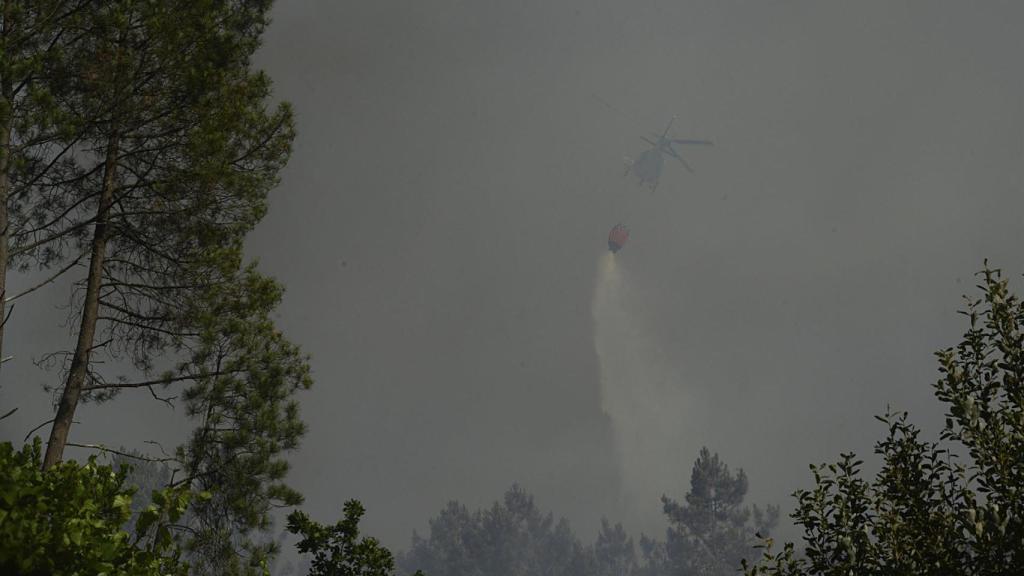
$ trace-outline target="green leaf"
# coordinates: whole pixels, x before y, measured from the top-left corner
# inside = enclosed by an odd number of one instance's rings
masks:
[[[131,514],[131,503],[132,499],[131,496],[120,494],[114,497],[113,507],[118,510],[123,514],[127,516]]]
[[[149,504],[140,514],[136,522],[136,533],[141,534],[147,533],[150,527],[159,519],[160,515],[159,509],[155,505]]]

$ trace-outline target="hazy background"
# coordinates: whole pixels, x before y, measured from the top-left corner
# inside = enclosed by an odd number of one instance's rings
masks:
[[[1024,183],[1024,39],[1019,32],[1024,6],[1017,2],[966,2],[484,1],[304,1],[279,3],[258,62],[275,79],[278,95],[296,105],[299,133],[292,160],[248,249],[288,290],[278,318],[282,329],[311,354],[316,386],[301,399],[310,431],[294,461],[293,481],[317,519],[334,521],[347,498],[360,498],[368,509],[364,528],[397,549],[450,499],[485,506],[516,480],[589,540],[603,514],[661,536],[660,490],[644,505],[623,501],[623,482],[638,478],[680,499],[702,444],[750,475],[750,501],[791,506],[790,492],[811,483],[807,465],[852,449],[865,454],[883,430],[870,415],[905,407],[930,431],[942,417],[928,385],[937,376],[932,351],[955,343],[965,325],[956,313],[985,257],[1017,278],[1024,270],[1021,190]],[[595,281],[609,228],[622,219],[633,236],[616,261],[629,293],[623,309],[642,335],[621,334],[634,366],[656,365],[669,406],[679,406],[678,427],[651,441],[659,468],[624,469],[602,401],[592,308]],[[59,335],[66,287],[55,286],[18,305],[6,343],[18,359],[4,373],[2,405],[21,404],[18,414],[0,423],[0,434],[17,440],[50,415],[41,383],[53,378],[30,363]],[[188,424],[141,392],[103,406],[80,409],[71,439],[135,445],[152,438],[172,444]],[[695,173],[669,162],[655,194],[623,176],[622,158],[644,150],[640,137],[661,130],[676,113],[675,137],[712,138],[715,148],[683,150]],[[636,368],[637,389],[650,391],[649,372]]]

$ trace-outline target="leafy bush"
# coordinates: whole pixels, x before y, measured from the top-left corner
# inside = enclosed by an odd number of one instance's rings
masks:
[[[813,468],[815,488],[796,492],[798,507],[792,516],[804,530],[805,555],[799,558],[792,543],[773,555],[770,540],[760,564],[744,567],[747,576],[860,575],[906,574],[927,575],[987,575],[1018,573],[1024,565],[1024,304],[1012,294],[998,269],[980,272],[982,297],[968,302],[969,328],[959,346],[938,352],[941,377],[934,385],[936,397],[948,407],[939,443],[920,440],[920,430],[908,421],[906,412],[878,418],[889,427],[887,437],[876,445],[875,452],[882,457],[882,469],[872,482],[860,476],[861,461],[853,454],[843,454],[839,462]]]
[[[110,466],[98,465],[94,456],[81,465],[73,461],[64,462],[42,471],[41,441],[37,439],[17,452],[9,441],[0,445],[0,574],[47,575],[99,574],[113,576],[137,576],[185,574],[186,566],[179,562],[179,552],[173,541],[172,526],[188,506],[189,494],[182,490],[169,489],[153,493],[153,503],[140,513],[134,537],[121,529],[131,515],[132,490],[123,486],[125,472],[115,472]]]

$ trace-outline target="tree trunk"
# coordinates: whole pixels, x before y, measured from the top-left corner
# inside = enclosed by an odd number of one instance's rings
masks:
[[[8,208],[9,186],[8,172],[10,153],[11,125],[10,117],[0,121],[0,371],[2,371],[3,357],[3,339],[6,326],[7,315],[6,308],[6,278],[9,256],[9,221]]]
[[[6,276],[8,267],[10,228],[8,209],[9,187],[8,171],[10,164],[10,148],[14,102],[13,101],[13,82],[9,76],[5,75],[0,81],[0,105],[6,105],[7,109],[6,117],[0,118],[0,374],[2,374],[3,356],[3,337],[5,332],[7,315],[6,302]],[[8,33],[10,10],[9,3],[5,2],[2,10],[3,20],[3,28],[0,32],[5,38]]]
[[[86,379],[96,332],[99,308],[99,298],[108,234],[109,211],[113,202],[119,139],[116,133],[108,140],[104,169],[103,187],[98,208],[86,285],[86,291],[77,343],[71,365],[53,424],[42,468],[46,469],[60,461],[65,447],[75,411]]]

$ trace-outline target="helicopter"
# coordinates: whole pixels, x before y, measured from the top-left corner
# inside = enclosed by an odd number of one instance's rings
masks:
[[[657,188],[664,163],[664,154],[672,157],[679,161],[689,172],[693,172],[692,168],[672,146],[672,144],[699,145],[713,146],[713,142],[707,140],[685,139],[672,139],[667,136],[676,117],[673,117],[661,135],[652,134],[658,141],[652,140],[646,137],[640,137],[653,147],[642,152],[636,160],[626,158],[626,167],[624,175],[628,175],[631,171],[640,181],[640,185],[651,183],[653,192]]]

